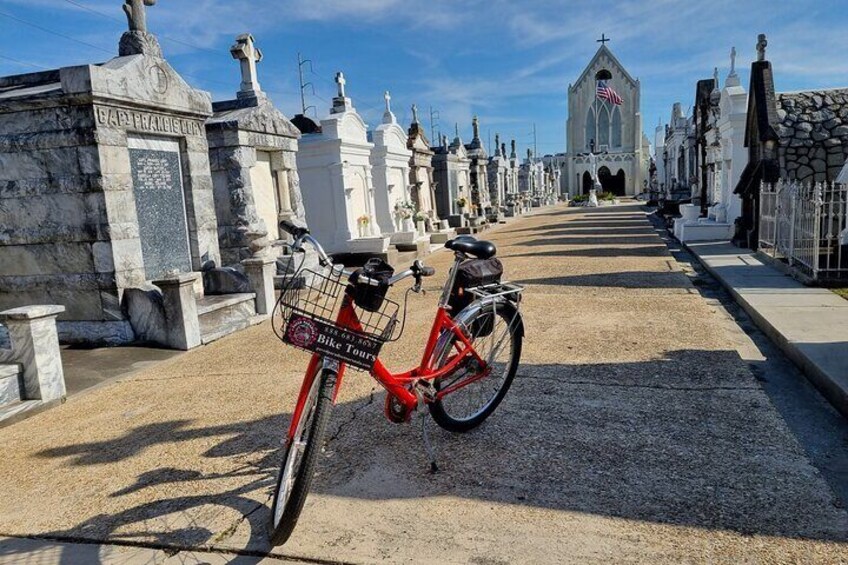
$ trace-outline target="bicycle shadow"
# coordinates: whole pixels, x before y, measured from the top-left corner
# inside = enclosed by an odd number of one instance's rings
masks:
[[[447,497],[582,513],[656,523],[759,535],[846,541],[846,518],[775,414],[765,409],[769,401],[734,351],[679,350],[653,361],[567,365],[523,365],[506,400],[486,423],[470,434],[454,435],[427,424],[441,471],[430,474],[419,420],[401,426],[389,424],[382,415],[383,392],[337,405],[300,529],[310,529],[310,516],[346,524],[347,517],[334,517],[334,500],[379,501]],[[53,540],[115,541],[182,550],[212,547],[265,554],[271,550],[267,540],[270,499],[280,459],[279,441],[289,416],[281,414],[240,423],[193,428],[187,419],[136,427],[117,439],[44,449],[39,456],[81,466],[119,465],[141,451],[166,443],[178,444],[203,439],[212,444],[202,457],[179,467],[149,468],[136,475],[134,481],[102,495],[113,500],[142,493],[150,500],[112,513],[103,512],[69,528],[38,533]],[[233,470],[217,473],[206,471],[218,459],[240,462]],[[219,518],[225,509],[238,518],[222,526]],[[96,548],[89,547],[86,562],[97,563]],[[14,554],[0,546],[0,557]],[[274,554],[298,558],[283,551]]]

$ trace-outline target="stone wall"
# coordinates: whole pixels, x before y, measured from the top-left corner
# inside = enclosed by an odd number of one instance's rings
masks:
[[[780,123],[778,131],[780,138],[779,158],[782,176],[791,180],[819,182],[835,180],[848,156],[848,89],[777,94],[777,112]]]
[[[0,310],[31,304],[51,303],[64,305],[66,309],[63,319],[92,320],[109,319],[117,304],[117,293],[112,262],[108,255],[108,242],[112,236],[107,215],[106,192],[110,182],[101,172],[93,107],[81,105],[63,105],[12,112],[0,112],[0,264],[4,265],[0,283]]]

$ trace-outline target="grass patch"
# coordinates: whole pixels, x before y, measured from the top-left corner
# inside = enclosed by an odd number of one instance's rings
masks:
[[[836,289],[831,289],[834,293],[838,295],[847,300],[848,300],[848,288],[834,288]]]

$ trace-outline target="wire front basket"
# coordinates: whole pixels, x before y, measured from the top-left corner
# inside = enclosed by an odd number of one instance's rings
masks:
[[[318,268],[312,269],[303,268],[303,259],[300,265],[286,277],[274,310],[273,323],[274,332],[283,342],[297,348],[322,354],[366,370],[370,369],[382,345],[399,337],[399,303],[384,298],[378,308],[372,311],[356,306],[351,297],[346,298],[348,282],[341,266],[325,269]],[[356,330],[339,326],[337,322],[343,305],[349,301],[357,315],[359,325]],[[359,355],[350,356],[351,351]]]

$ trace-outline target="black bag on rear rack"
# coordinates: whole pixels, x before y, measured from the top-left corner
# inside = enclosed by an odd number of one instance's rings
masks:
[[[469,259],[459,265],[457,273],[448,304],[451,308],[450,315],[455,316],[475,300],[475,296],[465,289],[500,283],[503,273],[503,265],[499,259],[494,257],[487,259]],[[492,309],[480,322],[470,329],[475,337],[485,337],[491,334],[494,326],[494,311]]]
[[[350,281],[355,304],[367,311],[372,312],[379,311],[383,303],[389,287],[388,282],[394,273],[393,267],[381,259],[371,257],[361,269],[357,269],[350,277]],[[358,281],[360,273],[368,278],[380,281],[377,286]]]

